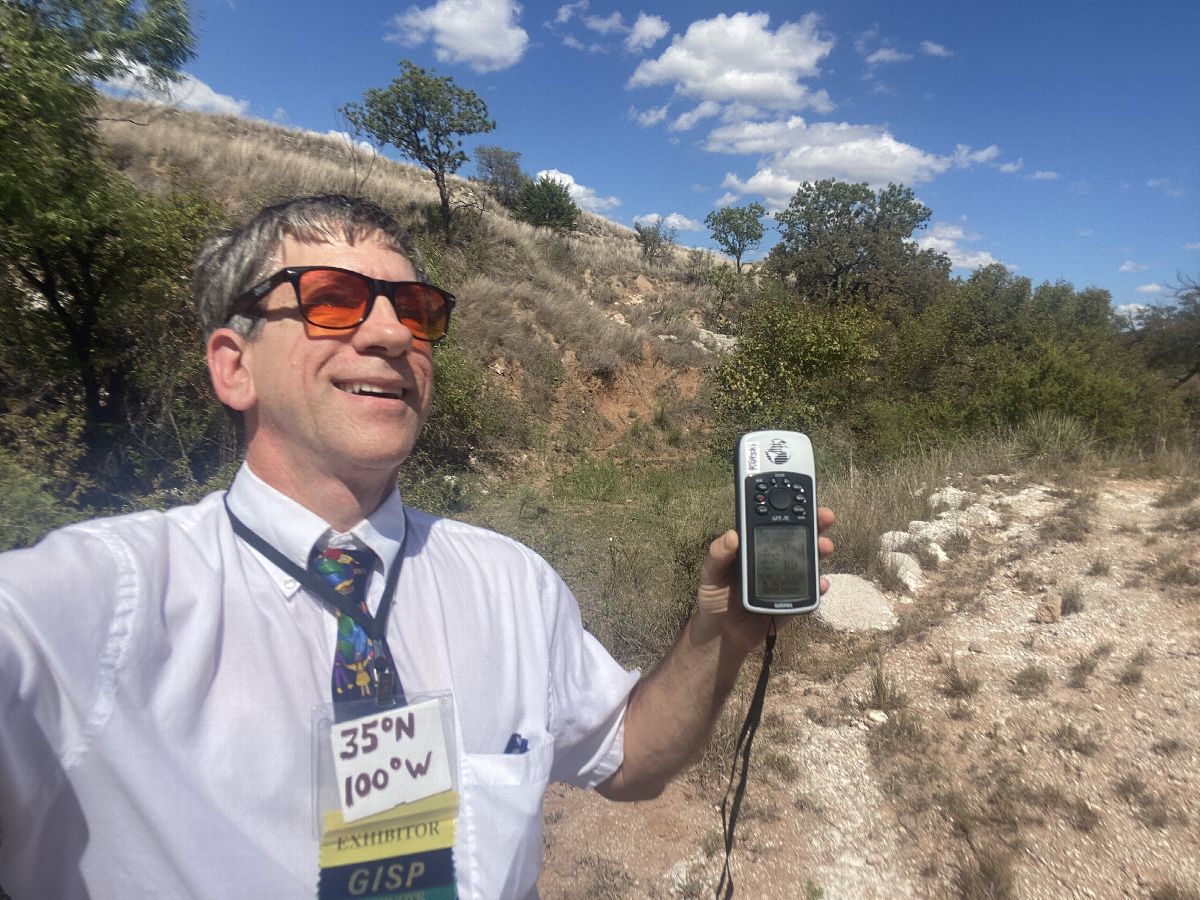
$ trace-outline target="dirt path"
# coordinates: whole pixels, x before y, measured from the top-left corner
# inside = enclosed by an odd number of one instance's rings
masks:
[[[966,487],[985,513],[967,551],[940,567],[914,600],[889,595],[900,622],[889,636],[844,635],[812,626],[791,672],[775,677],[768,699],[734,857],[737,896],[758,898],[1053,897],[1200,898],[1200,502],[1168,481],[1106,479],[1068,489],[995,477]],[[620,806],[583,792],[556,789],[546,800],[546,870],[540,885],[545,899],[712,897],[722,860],[719,803],[725,785],[715,767],[673,785],[655,802]],[[1053,620],[1056,602],[1066,605],[1062,619],[1040,624],[1035,616]]]

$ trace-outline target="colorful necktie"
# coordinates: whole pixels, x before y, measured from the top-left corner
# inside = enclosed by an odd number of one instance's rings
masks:
[[[350,616],[338,610],[337,615],[337,639],[331,678],[334,703],[375,697],[380,668],[391,669],[391,661],[384,642],[370,639],[361,625]],[[376,555],[371,550],[329,548],[314,551],[309,566],[336,592],[347,597],[362,613],[365,619],[371,620],[365,598],[367,581]]]

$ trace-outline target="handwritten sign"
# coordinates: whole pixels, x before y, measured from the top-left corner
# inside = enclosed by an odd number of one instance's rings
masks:
[[[332,748],[343,819],[350,822],[450,789],[452,782],[438,701],[433,700],[333,725],[331,732]]]

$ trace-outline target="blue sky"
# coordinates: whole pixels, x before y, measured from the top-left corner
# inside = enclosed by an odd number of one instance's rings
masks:
[[[527,173],[557,172],[581,205],[627,226],[645,216],[664,216],[687,246],[711,246],[702,219],[719,205],[757,201],[779,210],[803,181],[826,178],[909,185],[934,214],[920,241],[949,253],[959,275],[995,260],[1036,282],[1061,280],[1109,289],[1116,306],[1164,301],[1180,275],[1200,275],[1200,64],[1194,52],[1200,9],[1194,0],[1007,2],[846,2],[835,4],[577,0],[570,4],[484,0],[431,0],[425,4],[376,0],[195,0],[192,9],[199,50],[178,93],[181,105],[254,117],[322,133],[339,128],[337,108],[396,77],[402,57],[446,75],[482,96],[498,127],[469,141],[517,150]],[[763,251],[778,238],[770,229]]]

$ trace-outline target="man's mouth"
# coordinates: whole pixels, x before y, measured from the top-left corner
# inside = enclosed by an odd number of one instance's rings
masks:
[[[340,390],[354,395],[375,397],[402,400],[407,392],[404,388],[390,389],[367,383],[359,382],[336,383],[336,387]]]

